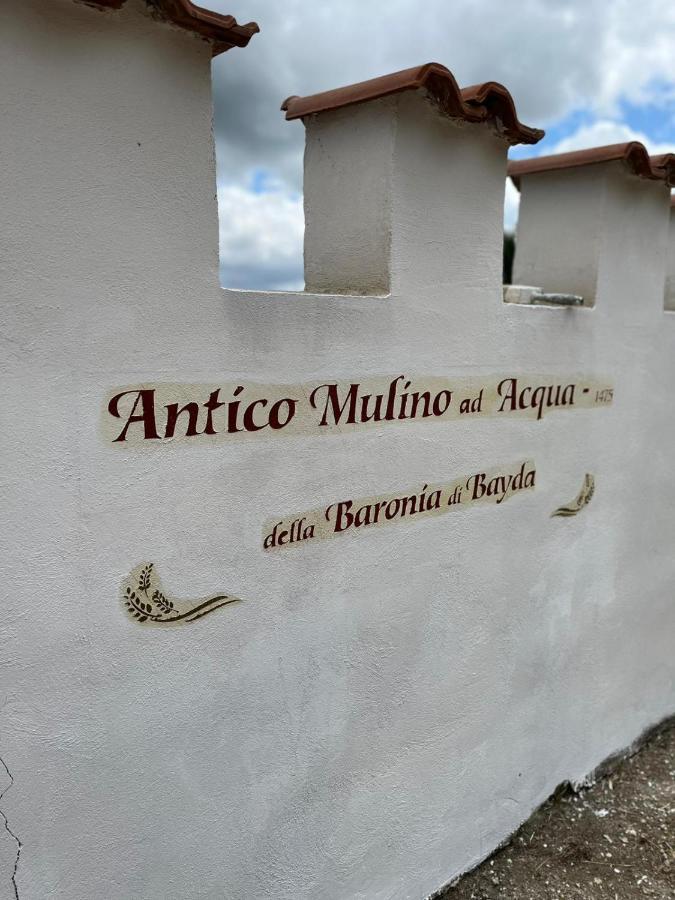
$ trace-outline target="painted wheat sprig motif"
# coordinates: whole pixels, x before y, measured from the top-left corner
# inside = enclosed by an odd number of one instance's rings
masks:
[[[557,516],[574,516],[590,502],[593,496],[595,489],[595,482],[594,477],[591,473],[586,473],[581,489],[575,499],[568,504],[557,508],[551,515],[552,517]]]
[[[141,570],[138,581],[138,589],[144,593],[146,597],[150,586],[150,579],[154,564],[150,563]]]
[[[180,624],[194,621],[228,604],[240,601],[238,597],[220,594],[196,600],[182,600],[168,595],[163,589],[162,583],[153,563],[143,563],[133,569],[121,585],[121,599],[128,617],[139,624],[158,625]]]

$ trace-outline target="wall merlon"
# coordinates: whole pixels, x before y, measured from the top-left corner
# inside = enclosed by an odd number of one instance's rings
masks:
[[[120,10],[104,10],[71,0],[16,0],[0,10],[0,74],[3,87],[2,108],[0,192],[4,198],[0,219],[10,233],[23,233],[31,237],[15,249],[15,264],[35,293],[45,289],[35,257],[54,259],[52,279],[61,265],[70,272],[70,289],[59,296],[58,305],[75,307],[79,295],[94,296],[102,283],[110,285],[106,314],[142,316],[153,303],[163,307],[162,297],[144,288],[150,272],[168,286],[182,285],[186,298],[184,317],[193,321],[195,314],[195,290],[205,298],[211,285],[215,296],[200,303],[200,314],[209,315],[218,309],[218,227],[212,131],[211,64],[212,46],[184,29],[155,20],[142,0],[128,0]],[[34,210],[43,203],[50,213],[39,228]],[[139,304],[138,295],[146,296],[147,305]],[[81,237],[84,230],[90,238],[87,246]]]
[[[543,292],[583,296],[585,306],[595,306],[603,273],[624,271],[628,281],[635,277],[635,270],[663,274],[663,259],[652,257],[663,244],[669,189],[675,176],[675,158],[672,154],[650,157],[645,147],[638,141],[510,162],[507,173],[521,193],[513,274],[514,284],[539,285]]]
[[[544,131],[521,124],[511,95],[504,86],[493,81],[461,89],[450,71],[436,62],[307,97],[290,96],[282,105],[288,120],[302,119],[306,129],[305,178],[305,278],[307,291],[322,293],[388,294],[399,278],[405,280],[423,279],[429,271],[449,282],[457,275],[464,284],[481,269],[486,240],[501,239],[503,180],[508,146],[517,143],[531,144],[541,139]]]

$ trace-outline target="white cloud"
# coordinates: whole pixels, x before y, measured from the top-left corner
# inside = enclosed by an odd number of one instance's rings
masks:
[[[560,153],[593,147],[633,141],[638,141],[644,144],[650,154],[657,154],[672,152],[674,148],[672,144],[662,144],[651,140],[649,136],[633,129],[624,123],[607,119],[601,119],[589,125],[582,126],[575,132],[562,139],[546,153]]]
[[[302,198],[295,194],[290,194],[281,188],[267,193],[256,193],[238,185],[226,184],[218,187],[220,234],[221,279],[224,287],[297,290],[303,287],[302,252],[304,225]]]

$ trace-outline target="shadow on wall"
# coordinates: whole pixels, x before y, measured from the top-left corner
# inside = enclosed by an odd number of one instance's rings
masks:
[[[504,231],[503,254],[503,284],[512,284],[512,279],[513,264],[515,252],[515,236],[513,232]]]

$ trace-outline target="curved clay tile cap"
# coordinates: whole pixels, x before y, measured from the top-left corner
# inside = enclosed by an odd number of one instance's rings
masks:
[[[658,174],[671,186],[675,186],[675,153],[668,153],[650,157],[651,165],[654,172]]]
[[[244,25],[239,25],[233,16],[219,14],[202,8],[187,0],[148,0],[149,4],[164,18],[185,29],[193,32],[210,41],[213,45],[213,56],[235,47],[245,47],[253,35],[260,31],[259,26],[254,21]],[[127,0],[87,0],[87,4],[102,7],[120,9]]]
[[[507,89],[499,83],[491,82],[460,89],[453,75],[446,67],[435,62],[412,68],[333,90],[305,97],[291,96],[280,106],[286,113],[286,119],[290,120],[380,98],[408,90],[424,89],[447,116],[474,123],[489,122],[512,144],[535,144],[545,135],[542,130],[528,127],[519,122],[513,99]]]
[[[652,180],[662,180],[669,184],[675,183],[675,156],[671,154],[651,158],[643,144],[636,141],[605,146],[564,153],[508,162],[508,174],[519,189],[521,176],[615,161],[622,161],[630,173]]]

